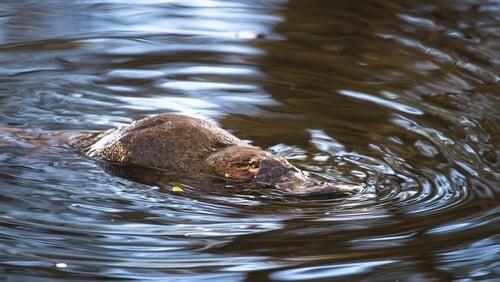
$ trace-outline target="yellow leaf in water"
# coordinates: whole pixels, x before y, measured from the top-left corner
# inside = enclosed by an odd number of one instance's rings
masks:
[[[181,187],[177,186],[173,186],[172,189],[173,192],[183,192],[183,189]]]

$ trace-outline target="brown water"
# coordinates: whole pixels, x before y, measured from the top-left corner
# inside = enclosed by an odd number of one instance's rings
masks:
[[[0,2],[0,128],[30,129],[30,133],[45,136],[62,131],[85,131],[107,129],[154,113],[175,112],[212,120],[239,137],[287,157],[294,164],[334,180],[363,187],[361,192],[351,197],[331,199],[296,199],[277,194],[235,194],[186,191],[181,193],[137,183],[107,174],[96,164],[51,138],[37,141],[21,133],[0,132],[0,280],[19,281],[173,280],[231,281],[250,280],[302,281],[306,280],[381,281],[492,281],[500,279],[500,145],[500,78],[500,3],[496,1],[229,1],[96,0],[48,1],[9,0]]]

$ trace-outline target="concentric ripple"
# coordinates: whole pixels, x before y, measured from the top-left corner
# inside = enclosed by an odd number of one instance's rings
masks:
[[[29,281],[77,280],[230,281],[303,281],[307,280],[344,281],[493,281],[498,279],[500,192],[499,83],[500,7],[496,1],[366,1],[362,3],[337,1],[122,1],[106,0],[52,1],[3,1],[0,10],[0,280]],[[68,136],[123,125],[141,117],[164,112],[180,113],[212,121],[246,141],[280,155],[306,171],[346,189],[360,189],[352,197],[293,195],[276,191],[252,191],[228,187],[223,191],[196,189],[183,184],[181,193],[166,178],[155,185],[145,185],[107,174],[98,164],[66,146]]]

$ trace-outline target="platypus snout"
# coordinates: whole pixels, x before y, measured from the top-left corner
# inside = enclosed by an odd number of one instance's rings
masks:
[[[279,189],[289,192],[295,195],[313,195],[317,196],[322,195],[326,195],[336,197],[350,196],[360,191],[359,186],[328,182],[324,180],[320,180],[318,176],[312,175],[308,175],[298,169],[297,171],[289,172],[281,176],[273,185]]]
[[[254,180],[260,182],[272,184],[286,182],[294,182],[302,180],[300,175],[298,175],[302,173],[298,169],[291,165],[286,161],[278,159],[264,159],[260,161],[260,169],[259,173],[255,176]]]

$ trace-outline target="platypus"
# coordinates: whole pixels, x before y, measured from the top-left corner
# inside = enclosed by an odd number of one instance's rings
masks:
[[[131,167],[152,168],[176,174],[196,176],[205,175],[222,179],[231,183],[246,184],[260,184],[286,191],[305,193],[310,191],[334,193],[339,191],[338,186],[314,179],[282,157],[266,151],[259,147],[250,145],[223,129],[208,121],[177,114],[160,114],[138,120],[129,125],[101,132],[71,137],[69,144],[93,159]]]

